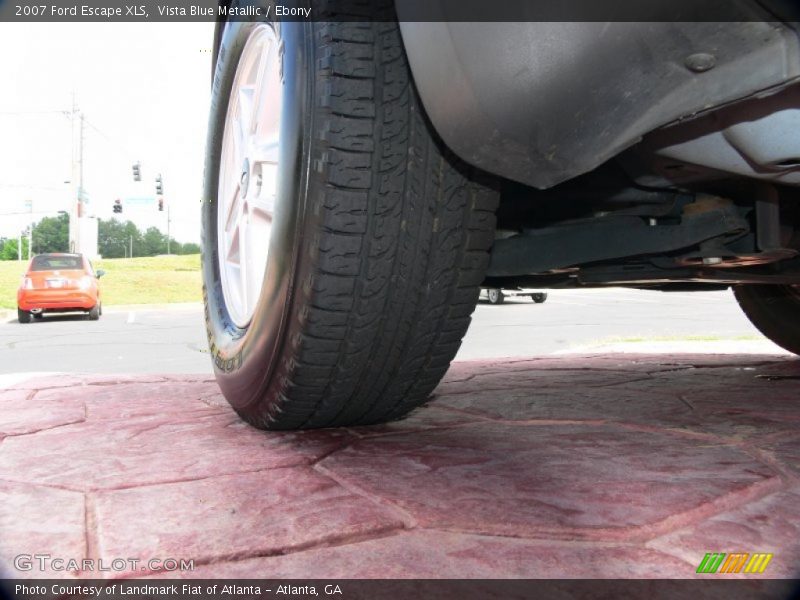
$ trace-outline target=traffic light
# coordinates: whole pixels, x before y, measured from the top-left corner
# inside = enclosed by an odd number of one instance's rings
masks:
[[[159,211],[163,211],[164,209],[164,201],[163,199],[159,199],[158,202],[158,209]]]
[[[113,213],[122,213],[123,211],[123,207],[120,199],[116,199],[114,202],[113,209]]]
[[[163,183],[161,174],[160,174],[156,177],[155,182],[156,186],[155,187],[156,191],[156,195],[163,195]]]
[[[133,180],[139,182],[137,181],[141,181],[141,166],[139,162],[133,164],[132,168],[133,172]]]

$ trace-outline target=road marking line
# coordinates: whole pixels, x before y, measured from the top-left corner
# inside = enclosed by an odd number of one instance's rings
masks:
[[[18,384],[20,384],[34,378],[39,378],[65,374],[61,372],[23,372],[21,373],[16,373],[0,374],[0,389],[8,388]]]

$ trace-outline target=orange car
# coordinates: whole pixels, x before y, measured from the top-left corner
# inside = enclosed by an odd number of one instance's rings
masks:
[[[58,254],[38,254],[31,261],[17,294],[18,306],[18,318],[20,323],[30,323],[33,318],[41,318],[44,313],[86,312],[91,320],[98,320],[102,312],[99,287],[97,279],[105,273],[102,269],[95,272],[89,260],[80,254]]]

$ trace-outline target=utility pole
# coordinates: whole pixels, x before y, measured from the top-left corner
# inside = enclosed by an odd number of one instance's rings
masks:
[[[84,183],[83,178],[84,173],[83,164],[84,145],[85,123],[84,114],[78,109],[75,98],[75,95],[73,91],[72,100],[72,106],[70,114],[70,118],[72,133],[72,154],[73,182],[77,180],[77,187],[75,190],[75,195],[79,205],[82,201],[83,197],[83,187]],[[76,134],[76,120],[79,116],[80,122],[77,128],[77,137]],[[77,146],[77,152],[75,142],[76,136],[78,141]],[[76,212],[81,213],[80,208],[76,208]],[[83,216],[79,213],[78,216]]]
[[[76,118],[78,110],[73,90],[72,99],[72,106],[69,114],[71,133],[71,177],[72,189],[69,210],[69,252],[80,252],[80,233],[81,225],[80,220],[81,212],[80,207],[81,189],[83,185],[82,176],[83,169],[82,162],[83,151],[82,146],[83,142],[82,135],[77,135]]]
[[[85,123],[84,115],[81,111],[80,116],[79,141],[79,150],[78,163],[79,167],[78,188],[78,216],[83,218],[84,206],[84,172],[83,161],[84,145]]]
[[[72,107],[69,113],[72,135],[72,196],[69,213],[70,217],[69,240],[70,251],[83,253],[93,258],[97,253],[97,247],[98,225],[96,219],[89,216],[86,204],[87,196],[85,192],[84,171],[84,152],[86,119],[84,114],[78,107],[73,93]]]
[[[130,246],[129,257],[132,258],[133,258],[133,237],[134,236],[130,235]]]
[[[30,214],[28,219],[30,224],[28,230],[28,240],[29,244],[28,251],[28,259],[32,258],[32,235],[34,226],[33,213],[33,203],[32,199],[28,199],[26,202]]]

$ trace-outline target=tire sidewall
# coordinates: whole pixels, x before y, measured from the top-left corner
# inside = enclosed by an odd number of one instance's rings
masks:
[[[222,35],[213,83],[204,179],[204,192],[202,206],[202,264],[205,323],[214,370],[223,393],[235,408],[240,409],[258,400],[267,386],[279,354],[292,301],[294,282],[302,236],[300,226],[304,222],[308,163],[308,147],[309,117],[312,113],[309,103],[310,71],[307,25],[299,22],[270,23],[278,37],[282,59],[283,96],[279,156],[280,170],[268,260],[263,288],[252,319],[247,327],[237,327],[228,313],[221,284],[217,237],[217,203],[221,149],[230,92],[240,57],[250,33],[265,21],[227,22]]]

